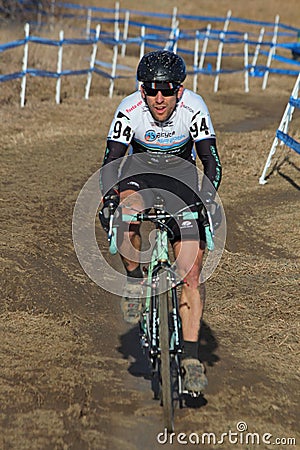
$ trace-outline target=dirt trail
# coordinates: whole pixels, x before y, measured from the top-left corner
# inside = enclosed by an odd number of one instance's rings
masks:
[[[4,268],[3,300],[0,321],[2,363],[0,423],[3,449],[79,449],[152,449],[162,447],[156,440],[157,433],[162,432],[160,404],[153,400],[146,364],[139,347],[136,327],[132,328],[122,321],[118,297],[109,294],[90,281],[78,263],[72,244],[71,225],[72,212],[79,191],[90,175],[99,168],[108,118],[97,128],[99,110],[104,107],[105,99],[98,98],[79,107],[71,101],[58,107],[42,104],[19,111],[9,106],[4,109],[1,124],[2,148],[6,151],[3,166],[3,221],[5,237],[2,255]],[[227,214],[228,226],[227,246],[219,267],[208,283],[208,296],[202,345],[202,356],[207,368],[209,385],[205,398],[207,403],[178,411],[175,429],[186,434],[212,432],[219,436],[230,429],[236,432],[236,422],[245,421],[250,432],[269,433],[277,437],[296,437],[299,420],[297,408],[299,382],[296,372],[299,345],[297,323],[299,241],[295,234],[286,231],[296,229],[299,219],[299,177],[297,157],[290,153],[288,159],[265,187],[258,186],[258,170],[266,155],[265,142],[270,141],[273,130],[258,131],[256,125],[253,131],[238,134],[224,130],[219,139],[224,169],[221,197]],[[219,100],[210,99],[212,111],[220,121]],[[97,223],[97,230],[101,246],[105,247],[104,237]],[[238,175],[242,171],[248,183],[241,183]],[[174,443],[169,448],[181,448],[182,444]],[[245,149],[251,146],[251,150],[245,159]],[[231,449],[231,445],[225,443],[222,448]]]
[[[49,93],[40,99],[39,91],[44,92],[44,80],[31,80],[27,106],[22,111],[12,100],[11,84],[1,104],[0,128],[2,191],[2,299],[0,311],[1,372],[0,377],[0,450],[152,450],[160,448],[180,449],[184,445],[177,442],[177,434],[172,444],[159,444],[156,436],[162,432],[162,411],[157,401],[153,400],[147,365],[139,346],[137,329],[123,322],[118,297],[103,290],[89,279],[78,262],[72,240],[72,215],[77,197],[88,178],[99,169],[105,147],[105,138],[114,110],[129,87],[124,85],[117,88],[121,94],[110,100],[97,91],[85,103],[78,94],[67,95],[58,107]],[[281,147],[273,162],[278,162],[267,185],[259,186],[258,180],[293,84],[290,77],[271,77],[268,89],[263,93],[257,80],[251,80],[250,94],[242,93],[240,75],[222,78],[220,92],[212,95],[212,80],[206,77],[200,80],[201,91],[208,104],[217,132],[218,144],[224,172],[220,192],[227,219],[227,236],[226,247],[219,266],[207,283],[207,300],[201,344],[202,358],[206,366],[209,383],[204,402],[191,404],[176,413],[176,430],[195,440],[204,433],[214,433],[218,441],[223,433],[237,432],[237,422],[246,422],[249,433],[257,433],[260,443],[245,443],[245,433],[239,433],[239,443],[232,442],[227,435],[224,443],[211,441],[199,446],[206,449],[221,448],[226,450],[239,449],[299,448],[299,267],[300,245],[297,233],[300,216],[300,182],[299,155]],[[278,0],[256,4],[256,11],[274,16],[274,6],[282,10],[282,20],[294,23],[292,1],[285,8]],[[295,113],[291,131],[299,142],[300,117]],[[104,234],[96,222],[96,233],[101,249],[107,248]],[[228,2],[223,0],[218,3],[219,13],[226,14]],[[261,441],[264,433],[271,433],[270,444]],[[236,14],[246,9],[238,2]],[[184,1],[187,13],[193,4]],[[287,442],[288,437],[296,439],[298,444]],[[191,442],[184,448],[196,448]],[[113,264],[121,266],[116,256]]]

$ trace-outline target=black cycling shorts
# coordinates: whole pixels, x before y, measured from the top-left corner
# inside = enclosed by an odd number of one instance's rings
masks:
[[[146,210],[150,210],[154,203],[155,198],[158,193],[164,198],[166,209],[168,213],[175,213],[180,210],[191,211],[198,211],[198,207],[193,204],[201,200],[197,194],[198,190],[197,186],[193,189],[175,178],[161,174],[153,173],[142,173],[125,178],[119,182],[119,189],[121,193],[127,190],[131,190],[139,192],[143,198]],[[187,220],[181,219],[177,220],[171,219],[167,223],[169,228],[168,235],[171,244],[183,240],[189,240],[206,241],[204,228],[198,219]]]

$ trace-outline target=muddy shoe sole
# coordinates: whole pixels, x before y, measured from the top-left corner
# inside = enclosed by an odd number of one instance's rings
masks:
[[[137,324],[140,320],[142,309],[142,297],[141,299],[142,292],[141,287],[136,285],[131,286],[126,286],[123,296],[121,299],[121,308],[123,315],[124,320],[128,323],[133,324]]]
[[[183,387],[184,391],[190,392],[201,393],[204,391],[208,384],[207,378],[205,374],[205,369],[203,365],[199,360],[190,358],[192,359],[184,359],[181,364],[183,372]]]

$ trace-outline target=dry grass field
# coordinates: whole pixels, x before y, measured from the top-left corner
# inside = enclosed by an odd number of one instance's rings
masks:
[[[117,80],[113,99],[108,98],[109,80],[94,77],[90,100],[84,100],[85,77],[70,77],[62,80],[62,104],[55,105],[55,81],[51,79],[28,77],[26,106],[19,107],[20,79],[0,84],[0,115],[2,234],[2,295],[0,311],[0,346],[1,362],[0,385],[0,450],[152,450],[162,447],[157,441],[157,434],[162,431],[162,413],[159,403],[153,400],[148,370],[138,342],[138,329],[123,322],[118,297],[103,290],[88,278],[77,260],[72,241],[72,214],[77,197],[88,178],[99,168],[104,154],[106,134],[115,109],[123,97],[135,88],[135,80]],[[299,268],[300,170],[299,155],[285,147],[279,147],[272,164],[272,173],[266,186],[259,185],[258,180],[295,81],[294,77],[271,74],[266,91],[262,91],[260,78],[250,78],[250,93],[244,93],[243,74],[238,73],[220,76],[219,92],[213,93],[213,77],[199,76],[199,91],[208,104],[217,134],[219,152],[223,166],[223,178],[219,193],[225,209],[227,222],[227,241],[220,264],[207,283],[207,300],[201,344],[202,358],[206,366],[209,382],[204,405],[193,404],[176,412],[176,432],[192,434],[236,432],[238,422],[246,422],[249,433],[271,434],[270,442],[250,443],[243,441],[205,444],[201,448],[243,449],[300,448],[299,421]],[[224,17],[230,8],[234,17],[273,21],[276,14],[288,25],[299,26],[298,1],[254,0],[247,2],[223,0],[190,2],[165,0],[162,10],[171,14],[175,5],[179,13]],[[57,50],[32,45],[30,65],[55,71]],[[1,73],[19,71],[23,51],[17,49],[2,53]],[[23,24],[1,22],[0,43],[23,37]],[[64,63],[74,70],[90,53],[79,48],[66,50]],[[300,141],[300,113],[296,109],[289,133]],[[158,11],[162,4],[155,0],[139,5],[141,11]],[[96,222],[96,230],[101,250],[106,248],[105,235]],[[137,62],[136,53],[129,51],[124,61],[133,68]],[[100,57],[109,60],[112,51],[103,45]],[[120,7],[133,9],[138,7],[128,0],[122,0]],[[173,444],[165,444],[164,448],[181,449],[175,437]],[[101,7],[114,7],[113,1],[101,0]],[[57,39],[60,22],[51,33]],[[64,31],[76,34],[70,23]],[[296,439],[296,444],[287,442],[288,437]],[[185,85],[192,87],[192,76]],[[100,6],[96,0],[87,3]],[[196,448],[191,443],[184,448]]]

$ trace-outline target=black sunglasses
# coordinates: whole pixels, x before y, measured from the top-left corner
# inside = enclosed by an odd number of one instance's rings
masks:
[[[144,85],[142,86],[146,94],[147,95],[153,97],[157,97],[155,96],[159,93],[157,92],[161,92],[162,96],[166,97],[170,97],[175,95],[178,92],[179,88],[179,87],[174,88],[170,89],[154,89]]]

